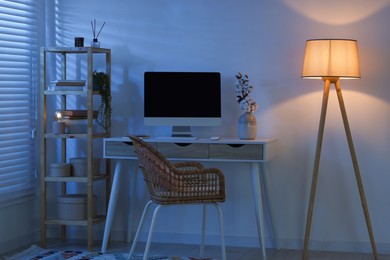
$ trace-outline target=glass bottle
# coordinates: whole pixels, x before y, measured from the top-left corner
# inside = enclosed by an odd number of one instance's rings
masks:
[[[98,48],[100,48],[100,43],[97,38],[94,38],[92,42],[91,43],[91,47]]]

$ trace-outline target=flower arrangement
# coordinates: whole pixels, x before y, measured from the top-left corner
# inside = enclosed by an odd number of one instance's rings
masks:
[[[253,89],[253,85],[250,84],[248,76],[246,74],[244,75],[240,72],[239,71],[236,75],[237,80],[235,84],[236,89],[235,91],[237,99],[237,101],[245,112],[255,112],[259,107],[259,106],[254,100],[250,98],[249,94],[251,93]]]

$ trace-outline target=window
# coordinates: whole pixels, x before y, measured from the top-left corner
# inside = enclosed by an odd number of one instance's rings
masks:
[[[12,0],[10,1],[0,1],[0,206],[5,203],[14,202],[33,194],[34,190],[35,156],[35,123],[37,79],[37,60],[38,56],[37,37],[37,28],[35,0]]]

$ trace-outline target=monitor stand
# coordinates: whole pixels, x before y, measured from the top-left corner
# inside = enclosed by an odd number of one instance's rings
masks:
[[[199,138],[197,137],[193,137],[191,133],[191,127],[189,126],[173,126],[172,129],[172,133],[170,137],[157,137],[157,139],[162,140],[168,140],[171,142],[173,141],[190,143],[195,141]]]
[[[172,129],[172,137],[192,137],[191,131],[191,127],[189,126],[173,126]]]

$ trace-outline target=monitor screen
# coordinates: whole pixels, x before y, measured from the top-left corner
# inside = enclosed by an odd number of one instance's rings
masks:
[[[221,78],[220,73],[216,72],[145,72],[144,77],[144,119],[145,125],[156,125],[154,126],[168,125],[173,127],[180,126],[190,127],[193,126],[216,126],[221,124]],[[190,130],[187,129],[182,133],[173,133],[173,135],[186,136],[192,133],[184,133]]]

